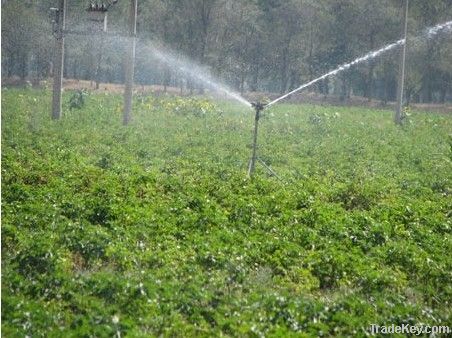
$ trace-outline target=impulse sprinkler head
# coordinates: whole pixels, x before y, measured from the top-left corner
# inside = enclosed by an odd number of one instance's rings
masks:
[[[255,112],[260,112],[265,109],[266,106],[267,105],[261,102],[253,102],[251,103],[252,107],[257,111]]]

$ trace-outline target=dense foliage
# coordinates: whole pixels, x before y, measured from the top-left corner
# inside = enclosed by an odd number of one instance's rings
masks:
[[[164,0],[139,0],[138,5],[138,35],[136,79],[140,84],[156,84],[192,90],[202,89],[203,84],[194,83],[192,78],[184,76],[177,67],[152,59],[146,47],[151,40],[193,60],[237,90],[244,91],[286,92],[353,59],[401,38],[403,0]],[[452,0],[410,0],[408,28],[410,36],[407,59],[407,100],[415,102],[452,102],[452,41],[450,32],[440,34],[431,40],[413,41],[412,36],[421,35],[424,29],[452,19]],[[18,76],[34,80],[50,77],[54,43],[48,9],[56,5],[56,0],[2,0],[2,76]],[[68,35],[66,41],[65,78],[123,83],[124,40],[93,35]],[[321,93],[339,95],[343,100],[355,95],[387,101],[395,101],[398,52],[394,51],[371,62],[353,67],[336,78],[323,81],[310,89]],[[85,8],[94,1],[101,4],[101,0],[68,1],[67,24],[69,29],[80,32],[89,30]],[[123,35],[126,31],[127,12],[131,0],[121,0],[109,10],[109,30]]]
[[[389,111],[300,105],[279,105],[266,112],[261,122],[260,157],[277,172],[283,181],[271,176],[259,165],[254,181],[245,177],[253,116],[246,108],[199,99],[143,96],[135,102],[134,122],[126,128],[120,124],[121,97],[110,94],[86,96],[83,108],[69,110],[70,93],[65,94],[66,117],[56,122],[49,119],[50,94],[42,91],[6,89],[2,91],[2,327],[4,337],[173,336],[365,336],[370,324],[451,324],[451,175],[452,145],[450,116],[414,112],[402,129],[394,126]]]

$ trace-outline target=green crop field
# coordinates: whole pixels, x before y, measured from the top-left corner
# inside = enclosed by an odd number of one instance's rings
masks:
[[[143,96],[135,98],[133,122],[125,128],[121,123],[121,96],[112,94],[89,94],[82,109],[69,109],[71,92],[65,93],[65,117],[59,121],[50,120],[50,92],[27,89],[3,89],[2,94],[2,326],[3,337],[139,337],[160,336],[183,337],[272,337],[367,336],[370,324],[422,324],[451,326],[452,124],[451,114],[411,113],[403,127],[394,126],[390,110],[281,104],[270,108],[260,122],[259,157],[277,173],[279,178],[273,177],[259,163],[253,180],[245,175],[251,151],[253,112],[237,105],[200,99]]]

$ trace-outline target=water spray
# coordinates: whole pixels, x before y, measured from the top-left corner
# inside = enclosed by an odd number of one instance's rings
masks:
[[[251,103],[226,85],[204,70],[203,67],[186,57],[184,57],[153,43],[146,42],[147,51],[155,58],[168,66],[172,66],[176,68],[186,76],[205,85],[209,88],[219,93],[223,93],[230,98],[248,107],[252,107]]]
[[[275,99],[266,105],[266,108],[284,99],[293,94],[313,85],[318,82],[329,77],[336,75],[341,72],[347,70],[356,65],[373,59],[388,51],[389,51],[399,46],[403,46],[406,42],[404,38],[376,50],[372,51],[348,63],[344,64],[329,72],[309,82],[304,84],[297,88]],[[452,20],[426,29],[425,33],[415,39],[425,38],[430,39],[441,31],[445,30],[447,31],[452,29]]]
[[[252,153],[248,169],[248,176],[252,178],[255,168],[256,161],[261,162],[265,168],[271,172],[274,176],[278,177],[273,170],[260,160],[257,156],[257,148],[258,124],[263,110],[299,91],[311,86],[320,81],[329,77],[336,75],[341,72],[349,69],[353,66],[373,59],[388,51],[400,46],[404,46],[406,43],[406,38],[404,38],[387,45],[377,50],[372,51],[348,63],[344,64],[329,72],[311,81],[306,83],[295,89],[277,98],[266,104],[259,102],[251,103],[251,107],[253,107],[255,111],[255,116],[253,140]],[[425,38],[429,39],[440,32],[444,30],[448,31],[452,30],[452,20],[426,29],[424,34],[423,34],[415,39]]]

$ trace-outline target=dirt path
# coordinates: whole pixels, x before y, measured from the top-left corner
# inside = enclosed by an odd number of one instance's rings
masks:
[[[365,98],[357,96],[353,96],[345,102],[340,100],[338,96],[325,96],[317,93],[309,92],[303,92],[292,95],[285,100],[285,102],[343,106],[347,106],[366,107],[384,109],[394,109],[396,102],[389,102],[385,105],[379,100],[372,100],[370,101]],[[68,79],[64,79],[64,89],[69,90],[75,90],[86,89],[92,91],[101,93],[105,92],[122,94],[125,85],[110,83],[101,83],[98,90],[95,89],[95,81]],[[168,86],[166,87],[159,85],[136,85],[134,89],[136,93],[160,95],[165,93],[173,95],[180,95],[185,96],[190,94],[187,90],[180,91],[180,88]],[[452,103],[440,104],[419,104],[410,104],[411,109],[419,111],[427,111],[452,114]],[[272,100],[278,97],[280,94],[259,92],[246,92],[243,96],[250,101],[261,101]],[[10,79],[2,79],[2,86],[15,86],[24,84],[17,77]],[[50,81],[41,81],[40,86],[50,86]]]

